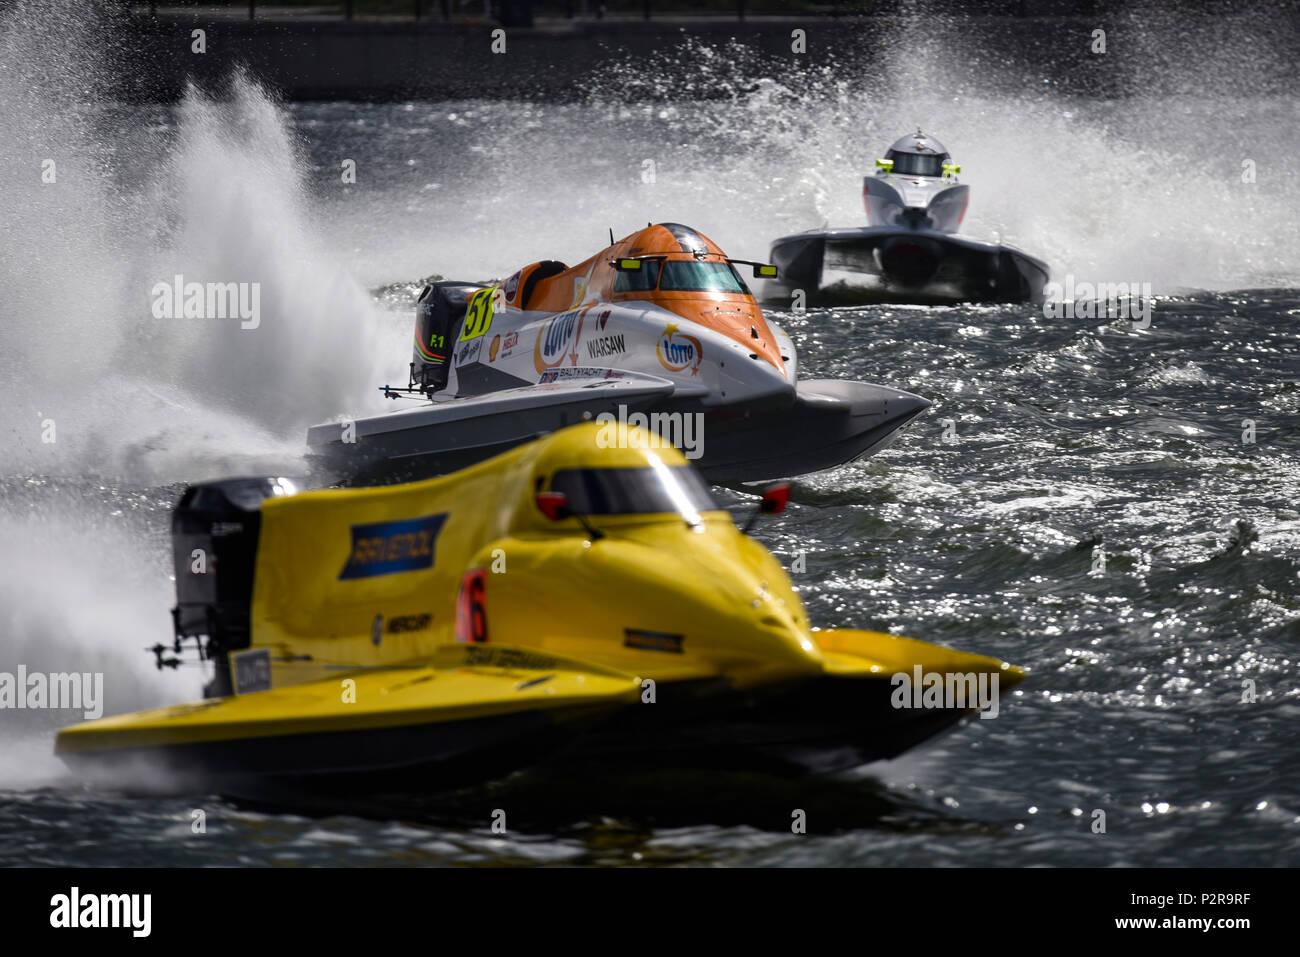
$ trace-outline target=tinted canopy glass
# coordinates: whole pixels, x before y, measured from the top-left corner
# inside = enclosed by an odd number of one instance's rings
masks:
[[[714,291],[732,293],[747,293],[748,289],[729,263],[712,261],[668,260],[663,263],[662,275],[659,286],[660,290],[685,291]]]
[[[698,518],[697,512],[719,509],[706,482],[693,467],[687,465],[673,466],[662,465],[647,467],[557,470],[551,481],[550,490],[564,493],[574,512],[587,515],[678,513],[690,520]]]
[[[642,260],[640,270],[620,271],[615,274],[614,292],[649,291],[655,289],[658,281],[660,266],[660,260]]]
[[[892,172],[896,174],[937,177],[942,175],[942,167],[947,158],[947,154],[940,155],[905,153],[891,151],[887,158],[893,160]]]

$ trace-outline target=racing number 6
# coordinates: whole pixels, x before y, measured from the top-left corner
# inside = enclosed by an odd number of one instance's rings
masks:
[[[463,574],[457,598],[455,636],[456,641],[462,643],[486,643],[488,639],[485,604],[485,583],[486,573],[484,569],[473,569]]]

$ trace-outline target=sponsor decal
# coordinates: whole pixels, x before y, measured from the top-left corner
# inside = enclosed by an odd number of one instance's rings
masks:
[[[432,613],[418,614],[392,617],[388,622],[387,629],[388,634],[395,634],[427,630],[431,626],[432,618]]]
[[[488,637],[485,607],[485,592],[486,570],[480,568],[467,571],[462,577],[456,601],[455,641],[462,643],[480,644],[488,642]]]
[[[480,355],[483,342],[483,338],[478,338],[470,341],[462,343],[456,354],[456,365],[462,365],[477,361]]]
[[[519,341],[520,335],[518,330],[514,330],[507,334],[502,341],[499,358],[504,359],[511,356]]]
[[[624,629],[624,646],[644,650],[674,653],[682,654],[682,646],[684,639],[683,635],[636,629]]]
[[[587,342],[587,349],[589,358],[604,358],[612,355],[625,353],[626,349],[623,333],[592,339]]]
[[[271,689],[271,662],[269,649],[259,649],[257,650],[234,653],[230,655],[232,667],[234,690],[236,694],[244,694]]]
[[[570,308],[572,309],[578,307],[583,301],[587,295],[588,281],[588,277],[582,277],[574,279],[574,296]]]
[[[598,320],[599,328],[602,332],[605,328],[611,313],[611,309],[604,309],[599,313]]]
[[[509,277],[504,286],[504,294],[506,299],[512,301],[514,300],[521,276],[522,269]]]
[[[467,666],[480,666],[527,670],[549,670],[557,667],[559,661],[552,657],[529,651],[511,648],[496,648],[489,646],[470,646],[465,649],[464,662]]]
[[[670,371],[681,372],[690,369],[692,376],[697,375],[702,359],[702,345],[699,339],[680,332],[676,324],[670,323],[666,327],[656,347],[657,356],[662,366]]]
[[[468,298],[466,314],[460,338],[462,342],[481,337],[487,332],[491,325],[499,287],[488,287],[475,292]]]
[[[501,336],[497,334],[494,335],[489,348],[489,362],[494,362],[497,357],[501,341]]]
[[[415,335],[415,346],[420,358],[425,362],[438,363],[445,362],[447,357],[444,351],[439,350],[445,350],[445,336],[433,332],[430,336],[430,345],[426,348],[421,340],[420,330],[418,328]]]
[[[339,576],[339,581],[406,572],[433,567],[437,537],[449,514],[445,512],[420,518],[386,522],[351,525],[352,546],[348,559]]]
[[[539,378],[539,384],[545,384],[567,379],[603,379],[622,378],[624,373],[605,368],[575,367],[562,367],[544,371]]]
[[[550,318],[539,332],[535,347],[535,367],[539,374],[562,364],[567,360],[569,365],[576,366],[578,358],[577,345],[581,330],[582,314],[578,311],[570,311]]]

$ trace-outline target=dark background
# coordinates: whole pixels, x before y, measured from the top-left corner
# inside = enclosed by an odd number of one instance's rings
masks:
[[[1062,93],[1114,97],[1149,92],[1170,73],[1154,61],[1149,71],[1113,69],[1113,60],[1089,54],[1091,31],[1105,28],[1110,54],[1124,57],[1124,38],[1158,29],[1164,57],[1196,62],[1204,36],[1221,22],[1226,36],[1242,13],[1267,22],[1276,49],[1286,53],[1258,78],[1261,93],[1293,90],[1300,75],[1300,15],[1294,2],[1237,3],[1226,0],[1151,0],[1137,4],[1106,0],[834,0],[816,3],[799,0],[494,0],[355,0],[351,3],[130,3],[102,0],[102,16],[124,20],[119,88],[105,93],[125,100],[178,100],[188,80],[219,89],[236,65],[244,65],[286,100],[375,100],[489,98],[581,99],[589,93],[587,78],[610,59],[654,66],[653,58],[688,42],[723,47],[758,73],[791,77],[810,65],[860,66],[899,36],[899,25],[908,24],[912,35],[954,38],[1008,88],[1050,82]],[[491,53],[492,29],[507,27],[507,55]],[[207,53],[191,53],[191,32],[198,27],[206,31]],[[807,53],[791,53],[791,30],[806,30]],[[665,100],[681,96],[681,85],[664,76]],[[636,97],[654,96],[654,84],[638,83]]]

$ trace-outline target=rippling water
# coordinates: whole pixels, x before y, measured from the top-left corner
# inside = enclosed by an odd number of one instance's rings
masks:
[[[25,162],[18,144],[52,142],[84,159],[64,192],[14,183],[0,243],[0,405],[7,442],[0,482],[0,670],[103,670],[110,713],[196,697],[199,676],[155,673],[144,648],[170,636],[169,512],[184,482],[238,472],[298,472],[305,424],[379,403],[368,387],[405,372],[413,291],[425,275],[498,278],[539,257],[579,258],[649,219],[691,222],[738,256],[760,258],[770,237],[821,222],[858,223],[860,174],[880,147],[921,121],[963,161],[974,190],[969,232],[1009,239],[1083,280],[1152,282],[1157,298],[1149,329],[1110,319],[1048,319],[1034,307],[848,308],[772,314],[797,340],[804,374],[887,382],[931,398],[935,407],[880,456],[796,481],[791,509],[757,531],[788,567],[801,552],[807,568],[794,576],[816,624],[879,628],[1005,658],[1030,670],[996,720],[974,722],[901,758],[830,781],[651,773],[595,783],[530,774],[446,797],[284,811],[200,794],[113,793],[77,782],[51,756],[53,734],[69,713],[4,712],[0,726],[0,864],[1035,864],[1300,865],[1300,668],[1300,275],[1296,183],[1263,165],[1256,189],[1237,181],[1238,161],[1201,135],[1211,117],[1231,116],[1266,156],[1296,153],[1296,100],[1247,98],[1223,81],[1178,99],[1105,102],[985,93],[933,49],[914,63],[895,62],[883,94],[872,75],[749,78],[723,103],[492,103],[277,106],[246,80],[220,101],[195,93],[177,108],[95,106],[79,99],[82,62],[64,64],[57,44],[13,30],[3,37],[0,158]],[[148,324],[142,289],[172,273],[262,280],[268,335]],[[1050,169],[1006,150],[1017,141],[1055,158]],[[358,184],[337,182],[344,158],[357,160]],[[790,833],[792,809],[808,812],[808,835]],[[507,810],[509,834],[488,831],[495,808]],[[207,834],[191,833],[193,809],[205,809]],[[39,441],[47,418],[58,422],[58,443]],[[22,67],[43,81],[30,96]]]
[[[1300,863],[1300,784],[1294,727],[1300,711],[1296,661],[1300,630],[1300,440],[1295,333],[1300,294],[1260,291],[1159,301],[1147,331],[1120,321],[1048,320],[1029,308],[862,308],[782,316],[803,346],[807,370],[893,382],[934,399],[935,407],[893,448],[870,460],[796,481],[793,508],[758,532],[787,565],[802,550],[807,571],[795,576],[816,623],[887,629],[1007,658],[1031,670],[995,721],[975,721],[895,762],[871,766],[839,782],[683,775],[580,784],[533,775],[437,800],[365,806],[361,817],[326,807],[304,817],[238,806],[208,795],[153,797],[96,792],[66,778],[0,794],[0,846],[7,863],[335,863],[1116,864],[1247,865]],[[165,628],[165,528],[174,488],[145,491],[10,482],[5,498],[47,508],[71,498],[92,512],[121,515],[154,558],[155,624]],[[487,825],[494,808],[506,809],[511,833],[493,836]],[[809,812],[809,835],[788,832],[793,808]],[[208,814],[208,834],[190,834],[191,810]],[[1106,812],[1107,834],[1090,830],[1096,809]],[[145,672],[142,651],[117,668]],[[1242,444],[1245,419],[1255,421],[1254,444]],[[1257,700],[1243,704],[1244,682],[1253,681]]]

